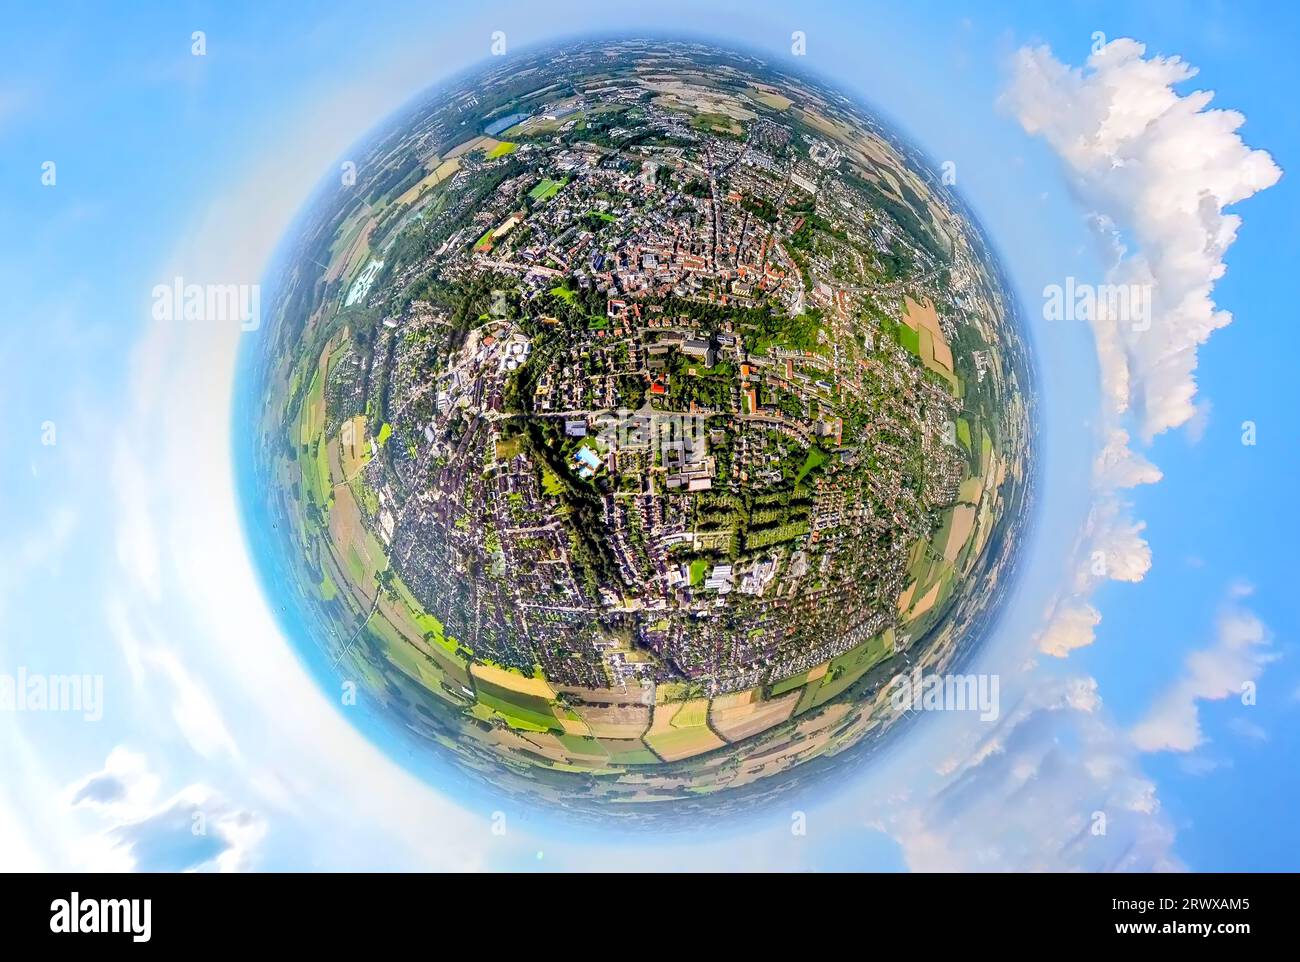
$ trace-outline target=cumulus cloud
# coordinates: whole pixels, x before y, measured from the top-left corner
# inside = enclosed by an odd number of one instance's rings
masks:
[[[1093,469],[1096,503],[1081,534],[1074,581],[1038,637],[1040,650],[1058,657],[1092,642],[1102,615],[1088,602],[1092,591],[1104,580],[1139,582],[1150,568],[1153,554],[1121,491],[1162,479],[1159,468],[1133,449],[1124,421],[1132,421],[1145,442],[1167,429],[1182,426],[1193,443],[1203,433],[1210,402],[1196,399],[1197,349],[1232,318],[1212,300],[1213,287],[1226,270],[1224,258],[1240,227],[1240,218],[1224,210],[1277,182],[1282,173],[1267,152],[1247,147],[1238,132],[1246,119],[1238,112],[1210,108],[1210,92],[1175,90],[1197,72],[1178,57],[1147,56],[1144,44],[1131,39],[1116,39],[1093,53],[1082,69],[1059,62],[1046,45],[1018,50],[1003,101],[1028,133],[1042,137],[1055,152],[1108,258],[1107,284],[1146,291],[1144,313],[1112,309],[1107,300],[1090,317],[1102,378],[1104,439]]]
[[[1210,109],[1211,91],[1180,93],[1174,88],[1193,77],[1197,70],[1177,57],[1146,56],[1146,46],[1133,39],[1116,39],[1092,54],[1083,69],[1058,62],[1047,46],[1019,50],[1005,101],[1027,132],[1043,137],[1061,159],[1077,194],[1089,208],[1100,231],[1110,235],[1115,262],[1107,279],[1110,283],[1150,285],[1150,326],[1116,315],[1093,319],[1106,395],[1116,416],[1132,410],[1146,439],[1190,421],[1197,415],[1195,374],[1198,347],[1233,318],[1213,302],[1212,289],[1225,272],[1224,254],[1236,238],[1241,220],[1224,209],[1276,183],[1282,173],[1267,152],[1247,147],[1238,132],[1246,118],[1234,110]]]
[[[1142,534],[1146,527],[1145,522],[1133,519],[1122,504],[1114,500],[1102,500],[1093,506],[1086,526],[1090,536],[1090,556],[1081,577],[1088,588],[1105,579],[1127,582],[1140,582],[1151,567],[1151,549]]]
[[[146,809],[159,790],[161,782],[158,776],[149,769],[144,756],[119,745],[111,751],[106,760],[103,769],[88,776],[69,790],[69,803],[74,806],[84,806],[111,815],[116,813],[140,811]]]
[[[1172,852],[1173,830],[1161,811],[1153,784],[1140,774],[1132,744],[1105,718],[1095,680],[1088,678],[1046,680],[1028,692],[955,772],[942,789],[926,802],[898,807],[880,825],[899,842],[909,868],[920,871],[1174,871],[1182,867]]]
[[[1064,601],[1056,606],[1038,640],[1038,647],[1043,653],[1061,658],[1066,657],[1070,651],[1089,645],[1094,641],[1096,628],[1101,620],[1100,612],[1091,604],[1073,601]]]
[[[1113,428],[1108,434],[1106,442],[1095,459],[1093,472],[1095,484],[1099,490],[1114,491],[1159,482],[1163,476],[1159,468],[1131,448],[1129,434],[1121,428]]]
[[[144,756],[119,745],[108,755],[103,768],[72,785],[66,792],[70,806],[89,810],[99,822],[100,830],[88,839],[85,847],[91,867],[113,871],[142,871],[171,872],[201,870],[235,871],[248,869],[266,829],[262,817],[236,807],[209,786],[197,783],[188,785],[169,798],[158,800],[162,779],[151,770]]]
[[[1199,703],[1206,700],[1222,700],[1253,689],[1266,666],[1278,656],[1272,649],[1272,635],[1262,621],[1250,611],[1230,601],[1218,618],[1215,639],[1209,647],[1195,651],[1186,658],[1181,675],[1155,702],[1147,714],[1131,731],[1132,742],[1141,750],[1147,752],[1163,751],[1190,752],[1208,741],[1200,725]],[[1242,597],[1233,591],[1230,597]]]
[[[1093,643],[1103,615],[1089,599],[1097,586],[1107,580],[1134,583],[1141,581],[1152,565],[1151,548],[1143,536],[1146,524],[1132,518],[1126,505],[1115,497],[1107,496],[1095,501],[1081,532],[1074,575],[1069,587],[1050,609],[1037,639],[1038,651],[1064,659],[1073,651]],[[1119,460],[1109,462],[1108,470],[1135,483],[1145,483],[1137,478],[1152,476],[1145,462],[1139,456],[1130,457],[1126,454]],[[1106,461],[1107,455],[1104,450],[1099,465]]]

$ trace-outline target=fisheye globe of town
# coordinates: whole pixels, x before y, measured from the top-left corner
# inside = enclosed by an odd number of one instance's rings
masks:
[[[862,760],[904,716],[890,700],[891,678],[954,669],[989,630],[1016,563],[1031,494],[1032,384],[1018,319],[994,256],[945,173],[842,93],[758,59],[696,43],[593,39],[493,61],[417,99],[368,139],[321,188],[286,242],[269,321],[256,336],[256,492],[270,516],[291,607],[338,686],[499,794],[624,817],[746,808]]]

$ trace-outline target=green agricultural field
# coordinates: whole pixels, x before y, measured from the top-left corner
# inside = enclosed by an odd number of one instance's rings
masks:
[[[680,704],[656,705],[655,716],[651,729],[642,737],[645,744],[663,759],[671,761],[689,757],[720,747],[725,744],[707,725],[707,699],[697,699]]]
[[[311,445],[311,459],[302,462],[303,478],[307,492],[312,501],[320,507],[324,513],[329,511],[331,491],[331,477],[328,459],[328,448],[323,433]]]
[[[773,698],[803,686],[808,683],[809,671],[805,671],[796,675],[773,684],[771,687],[771,694]]]
[[[833,699],[848,689],[868,671],[892,655],[891,643],[883,634],[874,637],[844,655],[832,660],[826,675],[820,681],[811,697],[799,707],[817,707]]]
[[[377,614],[367,622],[367,628],[385,659],[408,676],[428,688],[432,693],[445,700],[461,707],[464,703],[450,696],[441,686],[447,674],[440,667],[406,641],[400,629],[385,618]]]
[[[575,755],[590,756],[605,756],[609,754],[602,744],[600,740],[591,737],[571,734],[560,734],[556,736],[567,751]]]
[[[943,513],[941,525],[931,539],[931,544],[936,554],[942,557],[951,534],[955,513],[955,508],[948,508]]]
[[[673,718],[672,725],[676,728],[687,728],[703,726],[707,724],[708,716],[708,701],[704,699],[697,699],[686,702]]]
[[[529,198],[538,202],[544,201],[555,194],[565,185],[565,181],[558,181],[548,178],[544,178],[528,194]]]
[[[621,765],[657,765],[661,760],[638,740],[633,741],[621,739],[614,740],[606,739],[603,743],[610,752],[610,760],[612,764]],[[630,741],[630,748],[616,748],[615,746],[624,741]]]
[[[919,357],[921,354],[920,335],[918,331],[913,329],[905,324],[899,324],[897,330],[897,336],[900,343],[906,350]]]
[[[379,511],[379,500],[378,493],[360,480],[353,480],[349,485],[358,504],[369,518],[373,518]]]
[[[971,450],[971,431],[969,422],[964,418],[959,418],[956,422],[956,438],[968,452]]]
[[[563,727],[547,700],[537,696],[529,695],[496,685],[481,678],[475,678],[475,685],[478,701],[502,715],[512,725],[538,731],[549,730],[562,731]]]
[[[356,549],[355,545],[349,545],[347,550],[345,559],[349,573],[354,583],[361,584],[367,583],[371,575],[367,567],[362,560]]]

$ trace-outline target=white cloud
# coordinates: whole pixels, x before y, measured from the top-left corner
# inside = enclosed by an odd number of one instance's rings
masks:
[[[994,728],[930,799],[894,805],[878,822],[901,845],[908,867],[917,871],[1156,871],[1182,868],[1172,851],[1173,829],[1160,811],[1154,785],[1139,772],[1133,748],[1104,716],[1095,680],[1088,678],[1041,681]]]
[[[1272,649],[1272,634],[1254,613],[1230,603],[1218,618],[1215,641],[1209,647],[1192,652],[1185,661],[1182,674],[1154,703],[1146,715],[1131,731],[1132,742],[1142,751],[1190,752],[1208,741],[1200,725],[1199,702],[1206,700],[1219,700],[1242,695],[1244,688],[1252,689],[1267,665],[1278,657]],[[1234,591],[1231,597],[1241,597]]]
[[[1005,100],[1027,132],[1042,136],[1061,157],[1074,188],[1104,230],[1114,230],[1117,260],[1107,281],[1151,285],[1152,307],[1149,329],[1119,316],[1094,320],[1105,390],[1115,416],[1132,409],[1146,439],[1195,418],[1197,348],[1233,318],[1212,301],[1213,286],[1225,273],[1224,255],[1239,230],[1241,218],[1224,210],[1277,182],[1282,173],[1267,152],[1246,147],[1238,132],[1246,118],[1234,111],[1208,108],[1213,94],[1202,90],[1180,95],[1174,88],[1197,72],[1178,57],[1145,56],[1145,45],[1131,39],[1116,39],[1091,55],[1085,68],[1072,68],[1058,61],[1046,46],[1018,50]],[[1131,252],[1118,242],[1120,231],[1136,248]]]
[[[82,805],[101,811],[110,816],[141,812],[149,806],[160,790],[161,780],[156,773],[150,771],[145,756],[120,745],[110,751],[101,770],[87,776],[70,786],[65,793],[67,805]]]
[[[1141,535],[1147,525],[1130,517],[1122,504],[1112,498],[1098,502],[1092,509],[1087,525],[1090,535],[1089,546],[1090,554],[1084,577],[1089,585],[1106,579],[1127,582],[1140,582],[1151,567],[1151,551],[1149,545]]]
[[[1196,403],[1194,415],[1183,426],[1183,433],[1188,443],[1193,445],[1198,444],[1203,438],[1208,426],[1213,406],[1211,401],[1207,398],[1203,398]]]
[[[102,769],[70,786],[65,795],[70,806],[86,808],[95,814],[100,827],[82,844],[83,866],[96,870],[117,871],[186,871],[208,869],[235,871],[249,868],[267,827],[261,817],[231,805],[222,795],[206,784],[191,783],[166,799],[157,799],[163,779],[151,770],[144,756],[119,745],[111,751]]]
[[[1103,496],[1095,502],[1080,534],[1073,578],[1068,588],[1050,609],[1037,641],[1038,651],[1063,659],[1072,651],[1092,644],[1103,615],[1090,600],[1095,587],[1107,580],[1134,583],[1141,581],[1152,565],[1151,548],[1142,536],[1146,523],[1132,519],[1125,504],[1113,496]],[[1151,476],[1143,460],[1122,455],[1117,460],[1106,461],[1105,451],[1097,463],[1118,477],[1133,479]],[[1121,442],[1119,448],[1128,451]]]
[[[1074,583],[1039,638],[1041,650],[1060,656],[1092,642],[1100,615],[1088,599],[1103,579],[1138,583],[1151,567],[1151,550],[1143,535],[1145,526],[1116,492],[1161,480],[1161,470],[1132,448],[1122,420],[1132,420],[1145,441],[1170,428],[1184,426],[1193,444],[1204,430],[1210,402],[1196,399],[1197,348],[1232,317],[1213,303],[1212,288],[1225,271],[1224,256],[1239,230],[1240,218],[1224,210],[1277,182],[1282,173],[1266,152],[1247,147],[1237,132],[1246,119],[1237,112],[1208,108],[1212,94],[1200,90],[1182,95],[1174,88],[1196,73],[1178,57],[1145,56],[1146,46],[1132,39],[1116,39],[1091,55],[1083,69],[1060,63],[1046,46],[1021,48],[1014,57],[1012,77],[1002,99],[1028,133],[1042,137],[1056,153],[1110,261],[1106,283],[1141,286],[1150,292],[1148,318],[1101,311],[1091,321],[1102,378],[1104,442],[1093,468],[1096,502],[1081,537]]]
[[[1157,483],[1163,476],[1159,468],[1129,446],[1129,433],[1120,428],[1113,428],[1109,433],[1105,444],[1094,461],[1094,482],[1099,490],[1112,491],[1135,487],[1139,485]]]
[[[1094,641],[1096,626],[1101,622],[1101,615],[1092,604],[1066,601],[1058,605],[1050,617],[1038,640],[1038,647],[1043,653],[1061,658],[1066,657],[1070,651],[1089,645]]]

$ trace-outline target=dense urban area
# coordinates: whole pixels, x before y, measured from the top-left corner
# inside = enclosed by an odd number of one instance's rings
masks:
[[[359,671],[416,731],[490,775],[496,762],[529,780],[562,787],[577,776],[592,797],[653,802],[742,787],[883,731],[882,682],[899,667],[950,660],[999,594],[1028,485],[1029,391],[1023,353],[997,270],[968,214],[922,160],[840,96],[741,56],[683,43],[591,42],[512,62],[429,96],[330,186],[287,282],[275,328],[264,444],[283,494],[279,503],[339,672]]]

